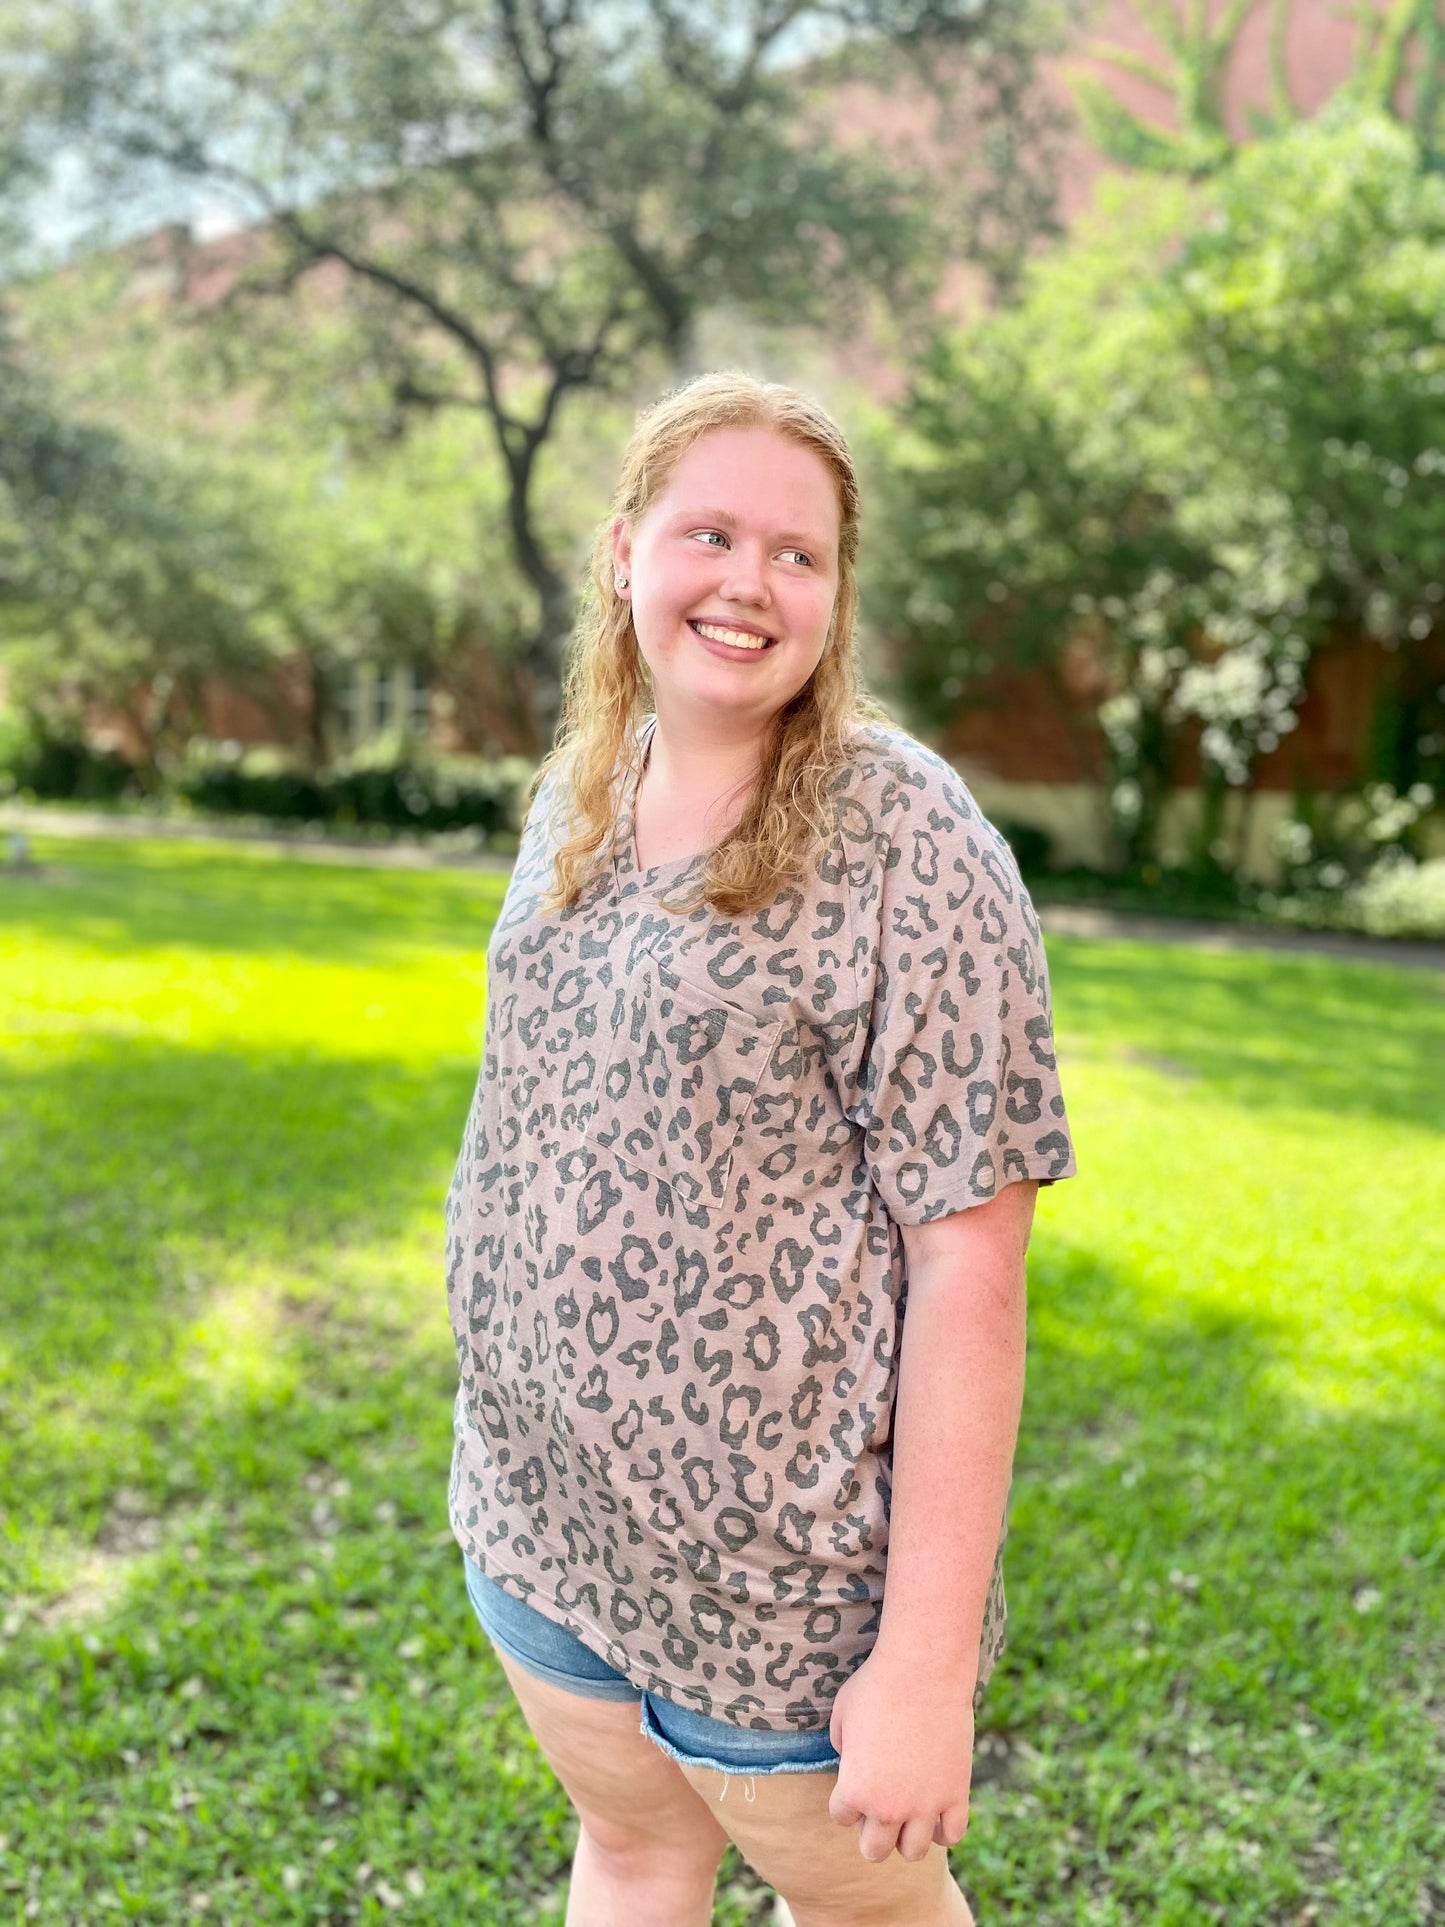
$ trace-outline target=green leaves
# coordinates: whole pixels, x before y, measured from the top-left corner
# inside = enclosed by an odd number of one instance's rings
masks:
[[[1241,152],[1207,189],[1141,182],[1106,197],[1104,214],[1032,274],[1020,307],[938,347],[913,384],[893,468],[896,509],[879,588],[906,643],[904,687],[923,713],[939,724],[992,667],[1035,668],[1057,683],[1070,650],[1084,648],[1104,681],[1095,716],[1125,851],[1144,859],[1186,738],[1197,742],[1207,786],[1248,784],[1255,763],[1293,728],[1313,652],[1335,636],[1371,635],[1396,653],[1407,702],[1420,710],[1440,677],[1445,591],[1445,186],[1406,127],[1342,101],[1317,120]],[[1406,750],[1390,780],[1430,779],[1438,747]]]
[[[49,710],[54,720],[74,723],[97,698],[125,699],[138,678],[194,679],[216,664],[252,669],[264,653],[252,624],[246,587],[254,581],[254,552],[243,529],[209,513],[171,463],[140,452],[120,434],[66,414],[16,362],[0,359],[0,644],[6,644],[10,696]]]
[[[97,244],[146,207],[158,184],[191,207],[224,198],[252,227],[230,304],[280,298],[294,320],[316,282],[347,308],[386,387],[378,417],[392,432],[439,408],[469,408],[488,426],[507,489],[505,525],[536,610],[521,650],[546,723],[573,604],[562,544],[538,504],[540,457],[580,395],[626,399],[693,365],[701,317],[718,309],[841,338],[874,310],[925,310],[941,262],[969,228],[939,224],[917,162],[854,140],[817,86],[813,63],[854,51],[882,101],[904,64],[946,49],[959,74],[998,74],[1007,82],[977,98],[972,135],[1008,124],[1028,90],[1040,20],[1056,11],[1052,0],[974,0],[968,5],[865,0],[776,7],[737,3],[700,10],[657,0],[603,7],[520,0],[358,6],[339,0],[96,0],[79,7],[38,0],[23,40],[31,150],[71,150],[88,168]],[[1030,176],[1026,192],[979,191],[975,257],[1007,274],[1041,221],[1039,182],[1005,141],[998,173]]]

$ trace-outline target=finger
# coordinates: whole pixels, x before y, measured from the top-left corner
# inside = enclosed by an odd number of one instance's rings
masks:
[[[927,1819],[914,1818],[905,1822],[899,1833],[898,1851],[904,1860],[914,1862],[924,1859],[931,1850],[934,1843]]]
[[[873,1862],[881,1862],[887,1859],[895,1849],[898,1828],[875,1818],[865,1817],[860,1832],[860,1851],[864,1859]]]
[[[829,1799],[828,1808],[830,1818],[836,1823],[842,1826],[854,1826],[863,1818],[862,1810],[851,1805],[835,1785]]]
[[[969,1822],[969,1813],[966,1805],[957,1805],[947,1809],[941,1814],[934,1833],[934,1839],[947,1848],[956,1845],[964,1838]]]

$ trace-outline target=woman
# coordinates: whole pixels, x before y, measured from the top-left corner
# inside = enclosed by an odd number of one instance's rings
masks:
[[[974,1708],[1003,1641],[1000,1545],[1022,1389],[1025,1252],[1037,1184],[1072,1174],[1038,927],[1009,853],[953,771],[861,695],[854,653],[858,488],[841,432],[816,405],[783,387],[723,373],[693,380],[641,416],[594,557],[558,749],[547,759],[490,951],[484,1060],[448,1205],[449,1300],[461,1369],[450,1507],[473,1602],[538,1742],[580,1815],[566,1927],[704,1927],[727,1839],[786,1900],[799,1927],[939,1927],[971,1918],[946,1862],[966,1826]]]

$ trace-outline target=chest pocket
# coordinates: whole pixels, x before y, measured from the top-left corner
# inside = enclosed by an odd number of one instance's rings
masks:
[[[646,951],[626,979],[588,1136],[595,1145],[608,1147],[622,1163],[665,1181],[686,1209],[713,1209],[726,1204],[735,1145],[778,1035],[782,1016],[765,1023],[719,997],[711,987],[680,977]]]

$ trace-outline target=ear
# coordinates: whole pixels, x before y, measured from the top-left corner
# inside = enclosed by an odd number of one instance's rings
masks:
[[[614,522],[612,532],[612,550],[614,583],[620,578],[630,578],[631,568],[632,537],[630,528],[625,518],[618,517]],[[618,592],[624,599],[628,599],[629,589],[623,589]]]

